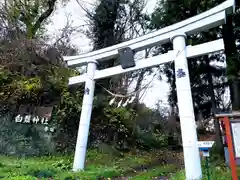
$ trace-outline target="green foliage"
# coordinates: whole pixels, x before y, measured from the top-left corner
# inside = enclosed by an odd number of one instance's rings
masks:
[[[45,26],[48,21],[49,23],[49,18],[52,13],[53,13],[55,4],[58,0],[49,0],[51,1],[44,0],[30,1],[18,0],[14,0],[9,2],[7,6],[5,8],[7,12],[9,23],[13,24],[19,28],[25,29],[26,36],[30,39],[32,39],[36,37],[37,33],[42,32],[45,30]],[[41,35],[43,34],[39,34],[37,35]]]
[[[13,43],[7,43],[8,46],[13,47],[10,50],[15,57],[16,58],[23,59],[25,60],[23,62],[19,61],[14,61],[9,64],[3,61],[3,65],[0,68],[0,104],[15,105],[26,104],[31,103],[35,105],[41,106],[48,105],[52,106],[56,106],[55,111],[55,117],[52,119],[63,121],[66,117],[70,118],[80,113],[81,109],[82,90],[77,89],[73,89],[73,92],[70,91],[68,85],[68,78],[75,75],[80,74],[75,71],[71,69],[66,68],[58,64],[56,65],[50,63],[42,62],[44,64],[37,64],[36,61],[43,60],[41,56],[36,56],[37,51],[40,51],[33,45],[37,45],[32,42],[26,42],[26,44],[22,44],[24,48],[22,49],[27,53],[23,53],[20,55],[16,53],[15,44]],[[0,59],[8,58],[8,54],[1,54]],[[29,52],[28,47],[30,43],[31,43],[33,51]],[[11,67],[20,67],[16,69]],[[33,56],[35,59],[30,58]],[[29,68],[29,63],[31,68]],[[14,57],[10,58],[14,59]]]
[[[70,77],[71,72],[66,69],[54,67],[51,69],[45,69],[49,71],[52,71],[48,74],[43,74],[40,76],[29,77],[27,76],[20,76],[19,77],[18,72],[12,72],[8,70],[5,69],[1,72],[0,77],[1,90],[0,91],[1,101],[7,101],[10,103],[16,103],[16,101],[23,99],[32,99],[36,101],[37,101],[43,96],[40,94],[48,92],[50,94],[55,92],[56,95],[60,95],[63,94],[65,98],[70,96],[70,94],[66,92],[68,89],[67,83],[68,81],[68,77]]]
[[[94,15],[89,18],[92,19],[94,25],[93,25],[92,29],[94,44],[94,49],[99,49],[113,45],[116,43],[115,30],[115,26],[114,28],[117,18],[120,4],[119,2],[114,0],[106,1],[102,0],[96,9]]]
[[[157,6],[152,14],[151,24],[150,27],[153,28],[160,28],[171,25],[171,24],[176,23],[188,18],[205,11],[215,6],[220,3],[222,3],[220,1],[210,0],[212,1],[196,0],[190,0],[188,1],[184,0],[180,0],[172,2],[171,0],[163,1],[165,0],[158,0]]]
[[[109,126],[116,130],[116,131],[118,134],[118,138],[117,138],[115,143],[116,143],[120,146],[122,146],[124,142],[125,141],[129,141],[131,137],[131,133],[133,129],[133,125],[136,116],[134,110],[129,109],[121,107],[122,108],[117,108],[108,107],[104,108],[104,120],[105,118],[108,122]]]
[[[107,107],[105,108],[104,109],[104,114],[107,120],[108,118],[109,122],[110,123],[116,125],[116,126],[121,129],[118,131],[122,132],[126,132],[128,130],[125,128],[130,127],[133,122],[135,118],[135,114],[134,110],[121,107],[119,108],[113,107]]]
[[[211,166],[210,169],[210,175],[211,179],[216,180],[224,180],[231,179],[231,174],[230,169],[227,168],[222,165],[223,166]],[[187,179],[185,177],[185,173],[184,171],[180,171],[174,175],[169,179],[172,180],[183,180]],[[205,167],[201,168],[203,169],[203,180],[207,180],[207,171]]]
[[[20,81],[15,82],[16,84],[16,88],[18,88],[22,90],[23,92],[27,92],[28,93],[34,91],[32,92],[39,90],[41,87],[41,80],[37,77],[33,78],[25,79],[21,79]]]
[[[83,90],[82,85],[78,88],[71,91],[70,90],[68,86],[68,79],[69,77],[77,75],[78,74],[74,71],[64,68],[58,69],[60,68],[55,68],[51,73],[47,79],[49,85],[47,90],[48,92],[55,91],[56,93],[53,92],[56,97],[54,97],[58,99],[58,104],[55,109],[53,118],[57,120],[55,121],[61,122],[65,120],[71,120],[72,117],[79,116],[79,115],[81,111],[81,105],[83,94]]]
[[[151,132],[144,131],[142,130],[138,130],[138,132],[136,134],[137,138],[136,136],[137,145],[139,148],[148,149],[156,148],[157,149],[161,148],[166,147],[168,142],[167,141],[167,136],[164,134],[162,134],[158,133],[158,134]]]

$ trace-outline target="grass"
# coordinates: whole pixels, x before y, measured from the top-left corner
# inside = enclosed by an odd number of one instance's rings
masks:
[[[227,180],[231,179],[231,174],[229,169],[225,168],[221,168],[219,169],[215,168],[211,168],[210,179],[213,180]],[[183,180],[187,179],[185,177],[185,172],[183,171],[181,171],[179,172],[172,177],[171,180]],[[203,179],[201,180],[208,180],[206,173],[205,171],[203,174]]]
[[[16,158],[12,157],[0,156],[0,180],[35,180],[39,179],[44,180],[48,179],[61,180],[73,180],[77,179],[86,180],[94,180],[100,177],[105,178],[109,178],[117,176],[121,176],[126,171],[133,173],[129,173],[135,176],[130,179],[135,180],[143,180],[150,179],[153,177],[163,175],[171,172],[175,170],[174,166],[162,166],[160,165],[154,169],[147,171],[137,172],[134,174],[133,168],[140,165],[148,164],[153,161],[157,158],[158,154],[154,153],[144,153],[138,154],[129,153],[124,155],[124,157],[116,157],[105,154],[99,153],[94,150],[90,150],[87,155],[87,163],[86,170],[81,172],[75,173],[71,172],[73,157],[71,156],[42,157],[28,158]]]
[[[213,180],[230,180],[231,178],[231,172],[229,168],[225,166],[225,164],[218,165],[212,164],[210,167],[210,179]],[[173,176],[172,176],[170,180],[185,180],[185,171],[183,170],[178,172]],[[205,167],[202,168],[203,172],[203,179],[201,180],[208,180],[207,173],[207,171]],[[238,174],[240,174],[240,170],[239,168]]]
[[[155,177],[166,176],[176,171],[176,168],[172,165],[169,165],[165,166],[157,167],[148,171],[140,173],[135,176],[131,178],[128,179],[130,180],[147,180],[152,178],[153,180]]]
[[[87,155],[87,165],[85,171],[74,173],[71,171],[73,159],[73,156],[38,157],[32,158],[16,158],[12,157],[0,156],[0,180],[62,180],[95,180],[99,178],[106,179],[110,179],[117,176],[128,176],[130,180],[149,180],[155,177],[164,176],[174,173],[171,178],[171,180],[185,180],[185,171],[180,171],[176,172],[177,168],[173,165],[162,165],[160,164],[151,168],[148,170],[141,170],[136,171],[136,167],[142,165],[146,165],[150,164],[158,159],[164,153],[154,152],[142,152],[137,154],[135,153],[127,153],[120,157],[117,157],[112,155],[100,153],[95,150],[90,150]],[[211,175],[211,180],[226,180],[231,179],[231,171],[222,164],[212,164],[210,169]],[[203,180],[207,180],[206,170],[203,166]]]

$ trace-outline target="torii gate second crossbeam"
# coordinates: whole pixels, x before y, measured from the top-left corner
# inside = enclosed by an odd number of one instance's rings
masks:
[[[80,120],[77,140],[73,167],[73,171],[83,170],[84,169],[87,144],[94,93],[95,85],[95,80],[148,67],[154,66],[174,60],[179,111],[182,137],[184,154],[184,160],[186,176],[186,180],[199,180],[202,178],[202,174],[199,150],[197,144],[197,136],[190,83],[187,58],[199,56],[210,53],[222,51],[224,46],[222,39],[200,45],[187,47],[185,42],[186,36],[202,31],[206,31],[214,27],[219,26],[225,23],[226,16],[235,12],[235,0],[228,0],[223,3],[203,13],[183,21],[135,39],[106,48],[77,56],[67,57],[63,57],[70,67],[78,67],[87,64],[87,73],[80,76],[73,77],[69,79],[69,85],[84,83],[85,81],[85,91],[83,99],[82,110]],[[98,71],[97,66],[98,62],[106,61],[117,56],[119,50],[128,47],[136,52],[147,48],[166,43],[171,41],[173,45],[173,50],[165,54],[153,57],[136,62],[136,66],[128,69],[123,69],[119,66],[114,67]]]

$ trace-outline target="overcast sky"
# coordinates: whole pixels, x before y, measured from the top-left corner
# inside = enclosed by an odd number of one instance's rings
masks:
[[[76,0],[71,0],[64,8],[62,7],[58,7],[57,10],[52,18],[52,24],[49,25],[48,28],[49,33],[54,34],[56,33],[65,26],[66,22],[66,16],[70,17],[73,26],[77,26],[86,24],[86,15],[85,13],[78,4]],[[152,82],[150,86],[152,87],[146,90],[145,95],[143,101],[148,107],[154,107],[157,101],[160,100],[164,102],[167,102],[167,95],[169,87],[165,80],[161,81],[157,80],[157,76]],[[75,35],[72,38],[72,43],[78,47],[82,52],[87,52],[91,50],[91,42],[87,37],[80,33]],[[152,12],[156,4],[156,0],[147,0],[146,12],[150,13]],[[95,0],[79,0],[84,7],[89,8],[87,9],[91,8],[91,4],[95,4]],[[144,82],[146,84],[148,84],[153,78],[152,76],[148,76]]]

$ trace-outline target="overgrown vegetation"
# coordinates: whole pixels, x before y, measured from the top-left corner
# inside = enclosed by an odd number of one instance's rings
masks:
[[[210,165],[209,169],[210,173],[210,178],[216,180],[226,180],[231,178],[231,172],[229,168],[228,168],[223,164],[222,164],[218,166]],[[172,180],[184,180],[186,179],[185,174],[185,172],[183,171],[179,171],[170,178]],[[203,173],[203,180],[208,180],[207,170],[206,167],[205,168],[203,163],[203,169],[202,167]]]
[[[71,172],[73,156],[60,156],[50,157],[28,158],[21,158],[5,157],[1,156],[0,159],[1,160],[0,169],[1,179],[6,180],[26,180],[30,179],[32,180],[40,178],[41,179],[47,179],[51,178],[55,180],[74,180],[79,179],[83,180],[94,179],[104,179],[116,177],[125,176],[122,174],[126,173],[130,176],[136,176],[131,179],[142,179],[146,178],[148,179],[152,177],[165,175],[175,170],[174,165],[157,164],[153,169],[139,169],[139,167],[143,167],[144,165],[148,165],[155,161],[159,158],[163,158],[163,154],[151,152],[151,153],[142,152],[138,154],[129,153],[124,155],[123,157],[118,157],[107,154],[100,153],[94,150],[90,150],[87,155],[87,166],[86,171],[82,172],[75,173]]]
[[[168,163],[163,161],[164,158],[168,158],[175,154],[169,151],[169,155],[165,155],[166,152],[153,152],[155,151],[146,152],[142,151],[137,153],[126,153],[121,156],[122,157],[101,153],[95,150],[90,150],[87,155],[87,165],[85,171],[76,173],[71,172],[73,156],[57,156],[33,158],[18,158],[2,156],[0,158],[1,161],[0,168],[1,179],[6,180],[19,180],[50,179],[58,180],[97,179],[113,179],[118,177],[127,178],[130,180],[141,180],[152,179],[162,177],[170,177],[171,180],[185,180],[185,171],[180,169],[174,164]],[[220,180],[225,180],[231,178],[231,171],[222,163],[215,164],[217,163],[210,161],[210,175],[211,179]],[[203,180],[207,179],[207,171],[205,165],[205,161],[202,162],[203,172]]]

